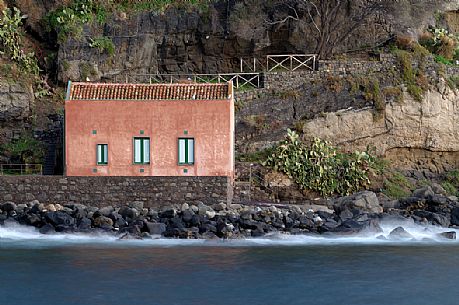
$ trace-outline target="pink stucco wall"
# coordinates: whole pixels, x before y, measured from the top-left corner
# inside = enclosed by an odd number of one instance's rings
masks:
[[[221,100],[153,101],[122,101],[66,100],[65,105],[65,154],[66,176],[158,176],[234,176],[234,101],[230,100]],[[181,137],[195,138],[195,165],[186,166],[178,165],[178,140]],[[133,163],[133,137],[150,137],[150,164],[138,165]],[[96,154],[97,144],[108,144],[108,165],[97,165]],[[94,129],[97,134],[91,134]],[[189,170],[186,174],[183,169]],[[144,134],[139,133],[143,130]]]

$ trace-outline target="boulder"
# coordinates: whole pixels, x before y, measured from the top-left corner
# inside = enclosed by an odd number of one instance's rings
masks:
[[[79,219],[77,227],[78,231],[82,232],[86,232],[90,230],[91,229],[92,223],[90,219],[86,218]]]
[[[190,222],[192,219],[193,215],[196,215],[190,210],[186,210],[182,212],[182,220],[185,222]]]
[[[201,215],[206,215],[208,211],[212,211],[214,210],[210,207],[202,203],[198,204],[198,214]]]
[[[339,216],[342,221],[347,221],[345,220],[351,219],[353,218],[353,214],[349,209],[345,208],[346,209],[342,210],[340,214],[339,215]]]
[[[113,211],[114,213],[114,208],[111,206],[108,206],[100,208],[98,212],[101,213],[99,214],[106,217],[110,217],[109,216]]]
[[[113,220],[105,216],[100,216],[94,219],[94,225],[95,227],[104,228],[112,228],[113,226]]]
[[[448,232],[443,232],[438,234],[439,237],[447,239],[455,240],[456,238],[456,232],[454,231],[450,231]]]
[[[126,206],[122,206],[124,207],[120,208],[118,212],[123,218],[128,219],[128,218],[131,219],[137,218],[139,215],[139,213],[137,209],[128,207]]]
[[[332,230],[333,232],[340,233],[353,234],[358,233],[365,229],[366,225],[365,223],[360,223],[354,220],[350,219],[344,222],[340,225],[336,227]]]
[[[205,215],[210,219],[213,219],[215,217],[216,213],[216,212],[212,210],[208,210]]]
[[[430,198],[435,194],[430,186],[426,186],[418,189],[417,189],[412,193],[413,197],[416,197],[422,199],[428,199]]]
[[[382,213],[383,209],[379,202],[379,201],[375,193],[370,191],[364,191],[350,196],[339,198],[335,203],[335,209],[338,213],[346,209],[353,210],[357,210],[361,212],[374,213]]]
[[[38,227],[42,225],[43,223],[42,218],[35,214],[29,214],[26,219],[26,223],[35,227]]]
[[[188,203],[183,203],[181,207],[181,211],[183,212],[189,210],[189,208],[190,208]]]
[[[144,207],[144,202],[140,201],[134,201],[129,204],[129,207],[136,209],[138,211],[142,211]]]
[[[161,218],[171,218],[175,217],[177,213],[174,207],[170,206],[164,206],[161,210],[158,215]]]
[[[399,226],[391,231],[388,238],[397,240],[402,239],[410,239],[414,238],[411,234],[406,231],[403,227]]]
[[[162,235],[166,230],[166,225],[163,223],[158,223],[146,222],[145,225],[147,229],[148,232],[152,235]]]
[[[11,202],[10,201],[3,203],[1,206],[1,210],[3,210],[5,212],[10,212],[16,210],[17,206],[14,202]]]
[[[413,212],[413,214],[421,218],[425,218],[433,224],[435,224],[439,225],[443,227],[449,227],[450,223],[450,218],[452,217],[447,217],[444,215],[423,210],[417,210]]]
[[[459,226],[459,207],[456,207],[452,209],[451,214],[451,224],[458,226]]]
[[[55,226],[61,225],[66,226],[71,226],[75,225],[75,220],[73,217],[66,213],[61,211],[57,211],[55,212],[46,212],[45,217],[46,220]]]
[[[227,206],[225,203],[219,203],[215,204],[212,206],[213,210],[219,212],[225,210]]]
[[[448,193],[445,190],[440,184],[436,183],[432,183],[431,186],[432,191],[436,194],[445,195]]]
[[[44,226],[39,229],[39,233],[44,234],[51,234],[56,232],[54,227],[50,224],[45,224]]]
[[[49,204],[45,206],[45,209],[48,211],[54,212],[57,211],[55,205],[53,204]]]

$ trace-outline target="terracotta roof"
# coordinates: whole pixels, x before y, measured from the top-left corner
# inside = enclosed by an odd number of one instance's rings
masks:
[[[208,84],[198,83],[174,84],[132,84],[96,83],[72,83],[70,81],[66,100],[224,100],[229,99],[232,91],[230,87],[230,83]]]

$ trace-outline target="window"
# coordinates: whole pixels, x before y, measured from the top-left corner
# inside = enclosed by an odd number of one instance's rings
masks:
[[[190,164],[188,165],[194,164],[194,139],[192,138],[180,138],[178,144],[179,165],[185,165]]]
[[[108,144],[98,144],[97,147],[97,164],[100,165],[107,165],[108,163]]]
[[[134,163],[137,164],[149,164],[150,162],[150,138],[134,138]]]

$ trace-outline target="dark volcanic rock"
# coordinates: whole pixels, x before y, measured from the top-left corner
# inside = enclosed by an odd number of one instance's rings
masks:
[[[391,239],[411,239],[414,237],[409,233],[402,227],[398,227],[396,228],[390,232],[389,237]]]
[[[452,209],[451,216],[451,224],[458,226],[459,226],[459,207],[456,207]]]
[[[52,224],[56,226],[59,225],[67,226],[71,226],[75,225],[75,219],[70,215],[64,212],[58,211],[56,212],[47,212],[45,215],[45,219]]]
[[[91,220],[87,218],[83,218],[81,219],[80,219],[77,225],[78,232],[79,231],[84,232],[88,232],[91,228],[92,224]]]
[[[1,205],[1,210],[6,211],[4,212],[8,212],[15,211],[17,207],[15,203],[11,202],[5,202],[5,203]]]
[[[456,238],[456,232],[454,231],[450,231],[448,232],[443,232],[438,234],[439,236],[443,238],[455,240]]]
[[[147,228],[148,232],[152,235],[159,235],[163,234],[166,230],[166,225],[163,223],[156,223],[146,222],[145,225]]]
[[[42,234],[51,234],[56,232],[54,227],[50,224],[46,224],[38,230]]]
[[[111,229],[113,226],[113,220],[107,217],[103,216],[100,216],[94,219],[94,226],[100,228],[104,228]]]

